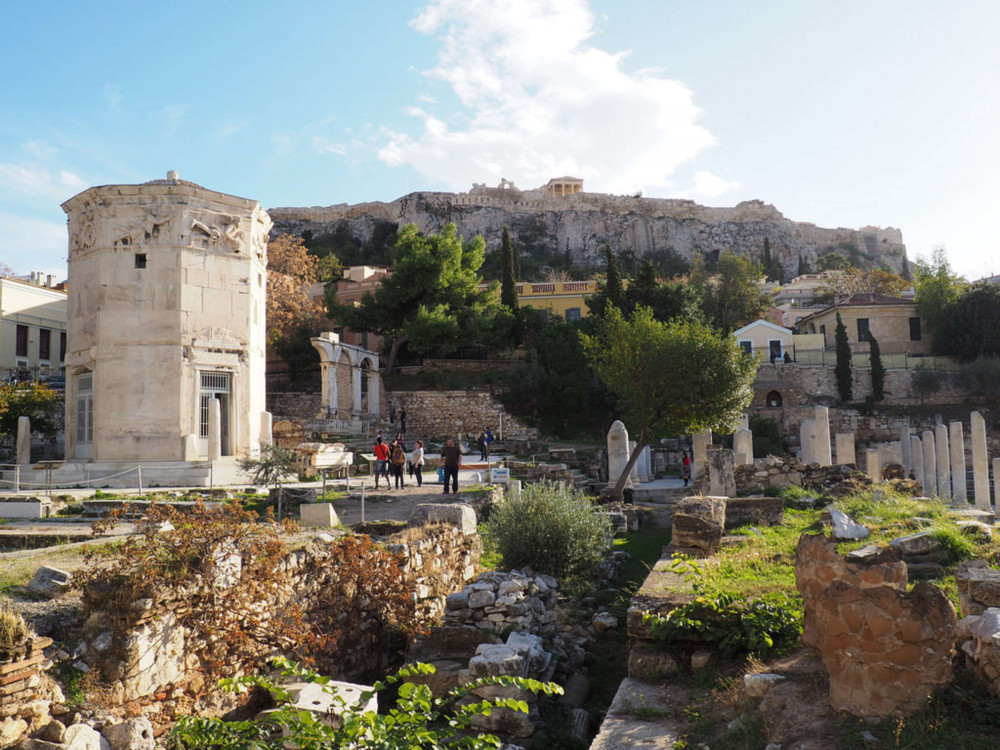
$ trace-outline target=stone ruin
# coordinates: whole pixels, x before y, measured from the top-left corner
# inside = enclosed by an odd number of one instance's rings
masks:
[[[830,677],[830,705],[859,717],[905,716],[924,708],[935,690],[952,682],[958,619],[954,607],[942,591],[930,583],[920,583],[907,592],[907,567],[894,548],[871,549],[845,558],[836,552],[836,542],[821,535],[802,535],[796,553],[796,585],[803,598],[804,616],[802,643],[817,649]]]

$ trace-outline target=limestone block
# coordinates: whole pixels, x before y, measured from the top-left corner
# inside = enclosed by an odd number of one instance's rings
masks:
[[[608,486],[616,485],[629,460],[629,436],[624,424],[620,420],[616,420],[611,426],[607,434],[608,466]]]
[[[32,593],[48,599],[58,598],[68,593],[71,586],[71,573],[49,566],[40,566],[27,586]]]
[[[527,660],[515,649],[505,645],[481,644],[477,649],[477,653],[469,661],[469,673],[473,678],[493,676],[516,676],[521,677],[526,676]]]
[[[111,750],[109,742],[94,729],[88,725],[84,724],[75,724],[68,727],[64,735],[63,744],[70,750]]]
[[[835,437],[836,453],[836,460],[839,465],[856,464],[855,443],[855,436],[852,431],[851,433],[837,433]]]
[[[879,449],[869,449],[865,451],[866,459],[866,472],[869,478],[874,483],[882,482],[881,460],[881,455]]]
[[[431,523],[446,523],[454,526],[460,530],[463,535],[470,536],[477,533],[476,516],[471,506],[463,503],[442,504],[432,503],[426,503],[415,506],[408,521],[410,527],[425,525]]]
[[[973,411],[970,416],[971,427],[973,474],[975,504],[978,509],[991,510],[989,484],[989,469],[988,452],[985,420],[979,412]]]
[[[706,461],[708,472],[708,491],[709,495],[720,497],[729,497],[736,494],[733,451],[723,448],[714,448],[706,452]]]
[[[833,464],[830,440],[829,408],[824,406],[816,406],[814,410],[814,433],[815,437],[813,451],[811,455],[811,460],[815,461],[822,466],[828,466]]]
[[[956,504],[965,504],[967,500],[967,482],[963,424],[959,421],[950,421],[949,426],[950,452],[951,456],[952,498]]]
[[[326,527],[334,527],[340,524],[339,518],[333,505],[329,503],[315,503],[311,504],[304,504],[299,507],[300,515],[300,521],[303,526]]]
[[[744,465],[752,463],[753,459],[753,433],[748,429],[738,429],[734,435],[734,445],[733,449],[735,457],[735,461],[736,465]]]
[[[845,540],[860,540],[868,537],[871,533],[868,527],[853,520],[845,513],[832,507],[828,510],[831,517],[832,529],[831,534],[834,539],[842,541]]]
[[[922,434],[921,438],[923,455],[923,471],[922,486],[924,493],[930,496],[936,496],[937,490],[936,449],[934,432],[926,429]]]
[[[700,496],[684,498],[677,506],[673,518],[671,545],[677,547],[698,549],[709,555],[718,549],[725,527],[726,498],[722,497]]]
[[[931,535],[930,532],[918,532],[920,533],[897,538],[890,542],[891,546],[899,550],[901,554],[908,556],[922,555],[932,551],[940,547],[940,542]]]
[[[102,734],[110,745],[111,750],[154,750],[156,743],[153,728],[149,719],[144,716],[126,719],[120,723],[104,727]]]
[[[769,673],[759,673],[757,674],[745,674],[743,678],[745,691],[748,696],[752,698],[762,698],[771,688],[775,684],[785,679],[785,677],[777,674]]]
[[[952,498],[951,481],[951,457],[949,445],[949,434],[947,426],[940,424],[935,426],[935,462],[937,477],[937,496],[943,498]]]

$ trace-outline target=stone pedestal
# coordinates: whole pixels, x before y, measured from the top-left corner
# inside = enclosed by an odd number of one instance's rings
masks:
[[[967,503],[967,482],[963,424],[958,421],[951,421],[949,425],[949,431],[951,466],[952,494],[953,501],[957,504]]]
[[[260,443],[270,445],[273,441],[273,424],[272,413],[265,411],[261,413]]]
[[[744,465],[752,463],[753,459],[753,435],[750,430],[741,428],[736,431],[734,435],[734,459],[736,465]]]
[[[19,416],[17,423],[16,450],[16,462],[23,466],[30,464],[31,433],[30,418],[26,416]]]
[[[934,432],[926,429],[922,434],[923,468],[923,476],[922,481],[924,494],[930,496],[935,496],[937,491],[936,453]]]
[[[829,415],[829,408],[818,405],[815,409],[815,438],[813,460],[824,466],[830,466],[833,462],[832,458]]]
[[[865,451],[866,459],[866,473],[873,483],[877,483],[882,481],[881,464],[881,457],[879,449],[868,449]]]
[[[971,425],[970,429],[972,444],[972,457],[974,481],[974,497],[976,507],[985,510],[991,510],[989,484],[989,465],[985,421],[979,411],[973,411],[970,416]]]
[[[856,464],[855,439],[854,433],[839,433],[835,436],[836,452],[836,460],[839,465],[852,464]]]
[[[714,447],[707,451],[708,483],[708,494],[717,497],[730,497],[736,494],[733,451],[724,448]]]
[[[935,443],[936,449],[935,453],[937,478],[937,497],[951,499],[951,463],[949,447],[948,427],[942,424],[935,426]]]
[[[621,420],[616,420],[610,427],[607,437],[608,459],[608,484],[611,488],[616,485],[628,462],[629,456],[629,442],[627,430]]]
[[[692,481],[696,486],[700,486],[706,475],[707,468],[706,463],[707,458],[706,453],[708,448],[712,443],[713,438],[711,430],[704,430],[692,436]]]
[[[209,461],[215,461],[220,459],[222,454],[221,445],[221,405],[219,399],[212,397],[209,401],[208,440],[208,447],[207,456]]]

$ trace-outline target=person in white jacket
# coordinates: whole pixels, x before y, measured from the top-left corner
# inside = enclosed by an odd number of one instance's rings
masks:
[[[416,479],[416,483],[418,487],[422,486],[422,474],[424,463],[424,452],[423,443],[420,439],[415,442],[415,447],[411,454],[410,459],[411,465]]]

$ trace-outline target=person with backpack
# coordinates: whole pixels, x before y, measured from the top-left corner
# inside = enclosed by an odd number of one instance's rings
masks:
[[[406,452],[400,440],[397,440],[391,445],[389,459],[392,476],[395,478],[395,489],[400,489],[404,487],[403,469],[406,459]]]

